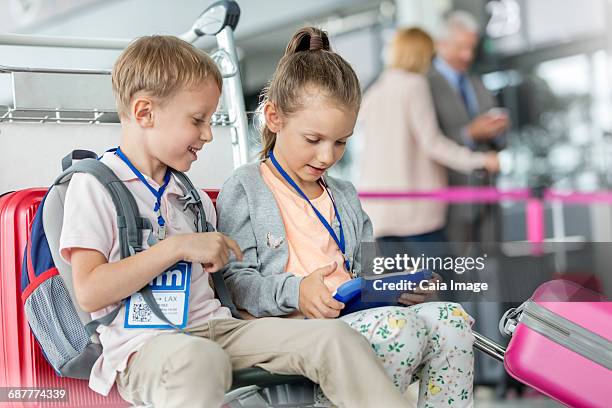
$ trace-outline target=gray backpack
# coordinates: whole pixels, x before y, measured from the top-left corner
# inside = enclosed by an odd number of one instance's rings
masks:
[[[100,325],[108,325],[115,319],[123,304],[104,317],[94,320],[78,307],[73,288],[71,266],[64,262],[59,255],[59,242],[63,220],[65,195],[73,173],[88,173],[95,177],[109,192],[116,210],[121,259],[126,258],[142,250],[141,244],[143,233],[149,232],[148,243],[152,247],[157,241],[151,233],[152,226],[149,220],[140,216],[137,205],[132,195],[111,169],[99,161],[95,153],[77,149],[62,160],[62,172],[49,189],[35,214],[25,252],[22,270],[22,298],[27,319],[34,335],[39,343],[46,358],[59,376],[83,379],[88,379],[93,365],[103,351],[95,329]],[[199,193],[185,174],[172,170],[185,194],[181,201],[195,213],[198,232],[214,232],[214,227],[207,222]],[[213,272],[212,279],[216,292],[222,304],[230,309],[233,316],[238,317],[237,311],[231,300],[221,274]],[[141,289],[140,293],[151,310],[157,317],[177,330],[181,331],[164,316],[148,285]]]

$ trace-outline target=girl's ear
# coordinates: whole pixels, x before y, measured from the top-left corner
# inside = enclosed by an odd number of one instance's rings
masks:
[[[134,119],[138,124],[142,127],[148,128],[153,126],[153,122],[152,107],[153,103],[151,99],[144,97],[138,97],[132,102],[131,107],[131,112]]]
[[[267,101],[265,104],[263,109],[266,126],[268,127],[270,131],[274,133],[278,133],[281,129],[282,125],[282,120],[281,113],[273,102]]]

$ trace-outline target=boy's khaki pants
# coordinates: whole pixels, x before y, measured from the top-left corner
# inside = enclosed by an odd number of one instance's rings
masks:
[[[225,392],[230,389],[233,370],[256,366],[276,374],[300,374],[319,384],[330,400],[339,407],[383,407],[390,408],[406,406],[406,402],[392,383],[365,337],[340,320],[300,320],[276,318],[264,318],[256,320],[246,321],[234,319],[222,319],[210,320],[206,325],[188,330],[191,334],[174,333],[162,334],[146,342],[131,359],[125,371],[120,373],[117,379],[118,389],[123,398],[135,404],[151,404],[160,408],[183,407],[219,407],[222,403]]]

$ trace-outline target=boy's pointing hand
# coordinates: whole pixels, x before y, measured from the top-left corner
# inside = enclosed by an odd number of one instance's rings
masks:
[[[188,262],[201,263],[205,271],[211,273],[217,272],[221,269],[229,262],[230,256],[230,251],[234,253],[235,257],[240,262],[243,258],[242,251],[236,242],[232,239],[223,234],[216,232],[211,232],[207,233],[194,233],[177,236],[181,241],[179,244],[179,249],[182,253],[182,259]]]

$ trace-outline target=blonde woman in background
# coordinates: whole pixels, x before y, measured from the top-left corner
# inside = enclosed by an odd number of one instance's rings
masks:
[[[358,189],[363,191],[399,192],[408,191],[430,191],[447,187],[447,168],[467,173],[480,169],[495,173],[499,167],[496,153],[475,152],[454,142],[442,133],[439,128],[427,79],[425,75],[430,68],[434,52],[434,42],[426,32],[418,28],[401,29],[395,34],[390,47],[390,60],[388,66],[365,93],[359,116],[360,127],[363,138],[363,155],[359,166]],[[441,201],[419,200],[365,200],[363,204],[373,223],[375,235],[384,253],[402,248],[415,255],[438,256],[447,251],[444,229],[446,221],[447,204]],[[450,278],[448,271],[438,271],[446,281]]]

